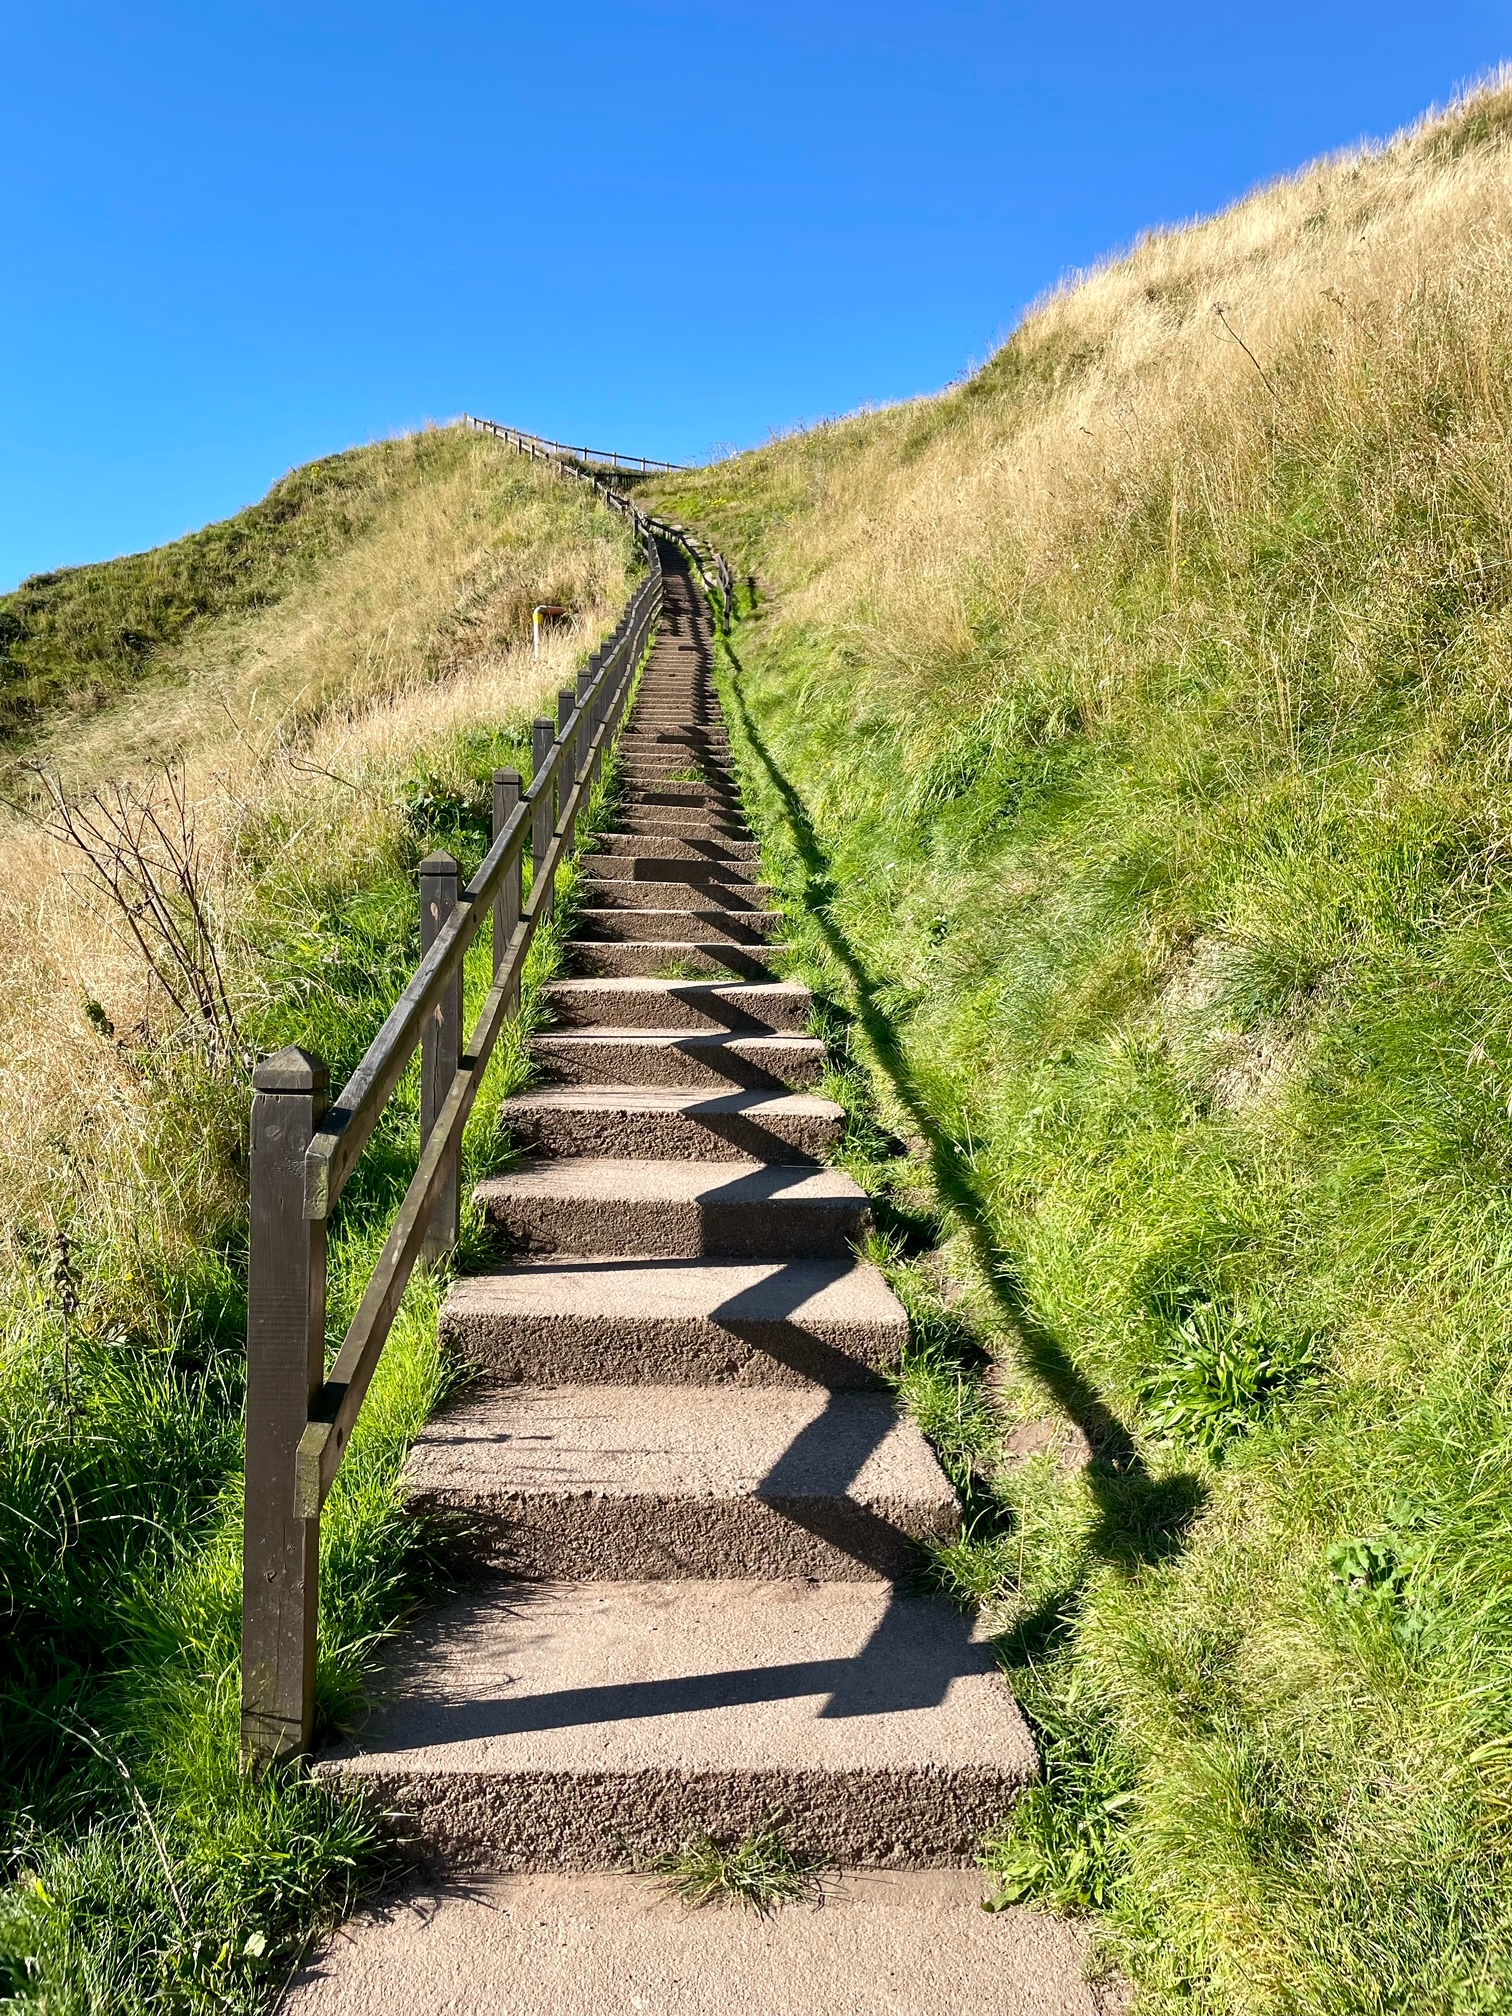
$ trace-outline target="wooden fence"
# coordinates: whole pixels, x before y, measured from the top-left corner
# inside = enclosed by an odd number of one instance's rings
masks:
[[[495,422],[463,414],[463,425],[475,431],[489,433],[527,454],[540,459],[570,458],[586,465],[599,465],[615,469],[680,473],[688,467],[659,459],[569,445],[526,433]]]

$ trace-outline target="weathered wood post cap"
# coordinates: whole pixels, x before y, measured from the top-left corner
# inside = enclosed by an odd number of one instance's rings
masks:
[[[300,1047],[291,1045],[277,1052],[261,1057],[254,1067],[253,1082],[254,1090],[272,1092],[311,1092],[327,1089],[329,1082],[329,1070],[324,1061]]]
[[[419,873],[423,876],[441,875],[458,872],[459,865],[455,858],[442,849],[425,856],[420,864]]]
[[[493,774],[494,782],[519,784],[521,780],[520,772],[513,768],[506,767],[495,770]]]

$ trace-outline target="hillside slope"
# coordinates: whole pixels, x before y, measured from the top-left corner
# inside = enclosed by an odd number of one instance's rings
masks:
[[[618,616],[638,561],[622,520],[497,444],[450,429],[354,452],[288,478],[263,505],[174,547],[29,584],[0,603],[9,812],[0,819],[0,1872],[0,2002],[57,2013],[264,2007],[314,1924],[375,1861],[373,1824],[320,1789],[279,1774],[239,1776],[237,1729],[248,1053],[297,1041],[325,1056],[339,1085],[376,1030],[418,958],[417,863],[439,845],[475,869],[487,835],[488,780],[496,764],[528,765],[529,720]],[[351,1713],[375,1646],[440,1572],[398,1517],[397,1477],[408,1445],[447,1376],[435,1344],[436,1280],[412,1287],[324,1525],[319,1699],[328,1719]],[[404,1087],[332,1231],[331,1323],[344,1328],[417,1151],[418,1097]],[[114,842],[146,830],[145,865],[127,860],[118,906],[60,830],[51,789]],[[467,1141],[469,1167],[489,1167],[496,1102],[524,1073],[519,1040],[505,1036]],[[203,1019],[155,924],[149,878],[190,955],[222,990]],[[573,605],[579,622],[532,656],[529,609],[541,599]],[[469,970],[471,997],[487,989],[486,933]]]
[[[1512,2000],[1507,1848],[1512,1790],[1512,893],[1512,91],[1499,84],[1381,149],[1317,165],[1209,222],[1161,234],[1047,299],[978,375],[946,394],[806,433],[656,489],[754,578],[726,672],[731,715],[746,718],[744,772],[805,932],[805,970],[853,1021],[857,1101],[877,1106],[876,1170],[895,1184],[889,1253],[936,1357],[916,1396],[974,1481],[973,1542],[938,1564],[950,1586],[998,1606],[1007,1660],[1044,1733],[1050,1770],[992,1852],[1010,1893],[1096,1910],[1152,2010],[1466,2012]],[[932,1215],[945,1235],[944,1271],[926,1252]]]

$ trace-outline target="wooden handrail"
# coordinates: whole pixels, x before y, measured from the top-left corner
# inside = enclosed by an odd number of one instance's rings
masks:
[[[536,721],[536,772],[523,796],[513,771],[495,775],[495,836],[475,876],[459,891],[450,856],[430,856],[423,868],[433,934],[419,965],[346,1085],[328,1104],[325,1064],[297,1048],[279,1052],[256,1066],[252,1114],[243,1578],[242,1736],[244,1752],[255,1762],[307,1754],[312,1741],[321,1512],[416,1263],[454,1243],[463,1131],[500,1031],[514,1011],[528,951],[541,921],[551,914],[557,873],[569,855],[660,610],[663,586],[656,530],[628,498],[613,494],[642,541],[649,572],[573,693],[563,691],[558,722]],[[327,1226],[333,1209],[417,1047],[423,1048],[427,1115],[417,1166],[331,1370],[325,1371]],[[494,980],[466,1047],[461,1041],[460,1002],[464,958],[490,910],[508,937],[494,948]],[[535,862],[530,894],[520,897],[526,837]]]

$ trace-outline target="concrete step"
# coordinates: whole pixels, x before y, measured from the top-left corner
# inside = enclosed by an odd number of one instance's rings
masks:
[[[875,1267],[855,1259],[737,1261],[591,1256],[523,1262],[504,1271],[454,1280],[441,1311],[441,1334],[453,1348],[498,1380],[526,1383],[729,1384],[741,1388],[816,1384],[835,1390],[873,1387],[897,1368],[909,1333],[906,1315]]]
[[[805,1033],[813,1003],[809,989],[796,983],[730,984],[647,978],[615,980],[571,979],[549,983],[544,992],[557,1029],[597,1028]]]
[[[638,908],[622,905],[587,904],[576,913],[575,934],[582,939],[618,939],[624,941],[726,941],[735,945],[758,945],[772,942],[780,933],[783,920],[780,911],[739,911],[728,907],[688,908],[667,906]]]
[[[689,838],[670,830],[655,837],[653,845],[649,835],[627,831],[611,831],[594,836],[595,857],[601,861],[607,856],[652,857],[662,860],[680,860],[709,863],[716,868],[727,865],[756,872],[761,850],[756,842],[748,840]]]
[[[712,1094],[704,1090],[641,1084],[607,1085],[601,1083],[540,1087],[505,1100],[500,1116],[512,1140],[521,1148],[550,1156],[657,1160],[674,1157],[696,1163],[764,1162],[814,1163],[837,1146],[844,1132],[844,1112],[836,1103],[810,1094],[747,1090]]]
[[[624,837],[645,841],[682,840],[697,844],[752,846],[748,827],[739,815],[717,818],[703,812],[690,813],[680,808],[636,807],[622,806],[616,813],[616,827]]]
[[[584,938],[569,940],[564,949],[567,966],[577,976],[605,978],[616,977],[689,978],[702,972],[718,977],[730,974],[759,981],[771,979],[775,963],[791,949],[781,941],[757,945],[741,945],[719,940],[597,940]]]
[[[695,1032],[591,1027],[572,1031],[542,1031],[531,1040],[531,1054],[545,1078],[563,1084],[677,1087],[709,1094],[734,1087],[771,1091],[808,1089],[818,1084],[825,1072],[825,1046],[813,1038],[793,1033],[739,1033],[707,1030]]]
[[[729,747],[729,737],[725,729],[710,725],[682,723],[644,719],[637,715],[619,737],[619,747],[623,753],[649,747],[690,747],[700,750],[715,750],[727,754]]]
[[[631,758],[621,764],[619,774],[620,787],[628,793],[660,790],[666,788],[713,791],[732,799],[738,796],[738,782],[731,774],[714,764],[683,759],[661,761]]]
[[[730,912],[763,914],[773,911],[774,890],[768,885],[746,881],[659,878],[655,882],[586,875],[581,884],[581,901],[587,909],[617,908],[703,911],[714,908]]]
[[[595,852],[580,857],[580,870],[589,883],[611,881],[620,884],[692,884],[704,890],[730,887],[741,893],[759,887],[760,864],[756,861],[725,861],[681,855],[665,856],[646,848],[638,853]]]
[[[336,1745],[318,1764],[319,1775],[365,1795],[432,1863],[452,1868],[616,1868],[650,1859],[702,1831],[739,1840],[781,1808],[796,1846],[835,1865],[899,1867],[963,1864],[1036,1773],[1035,1749],[981,1632],[941,1599],[901,1595],[883,1581],[499,1582],[429,1615],[394,1650],[382,1704],[356,1739]]]
[[[959,1502],[922,1434],[886,1394],[809,1389],[621,1385],[474,1388],[435,1414],[414,1444],[404,1475],[405,1499],[416,1509],[444,1514],[475,1560],[527,1580],[667,1580],[709,1577],[756,1579],[897,1579],[919,1563],[921,1544],[959,1534]]]
[[[663,1258],[797,1259],[845,1258],[871,1225],[868,1196],[843,1172],[832,1168],[750,1161],[737,1163],[572,1157],[525,1162],[478,1185],[475,1194],[485,1214],[515,1248],[532,1253],[629,1254]]]
[[[622,803],[628,808],[634,810],[651,807],[682,808],[716,814],[737,804],[734,794],[726,789],[707,784],[688,782],[669,782],[663,785],[640,786],[632,782],[623,794]]]
[[[593,2016],[864,2016],[1112,2016],[1125,1999],[1085,1980],[1091,1944],[1086,1928],[1030,1909],[982,1910],[991,1882],[980,1870],[834,1872],[823,1884],[823,1908],[787,1908],[765,1918],[744,1910],[691,1909],[643,1877],[629,1873],[520,1874],[417,1881],[348,1922],[302,1970],[281,2007],[290,2016]]]

